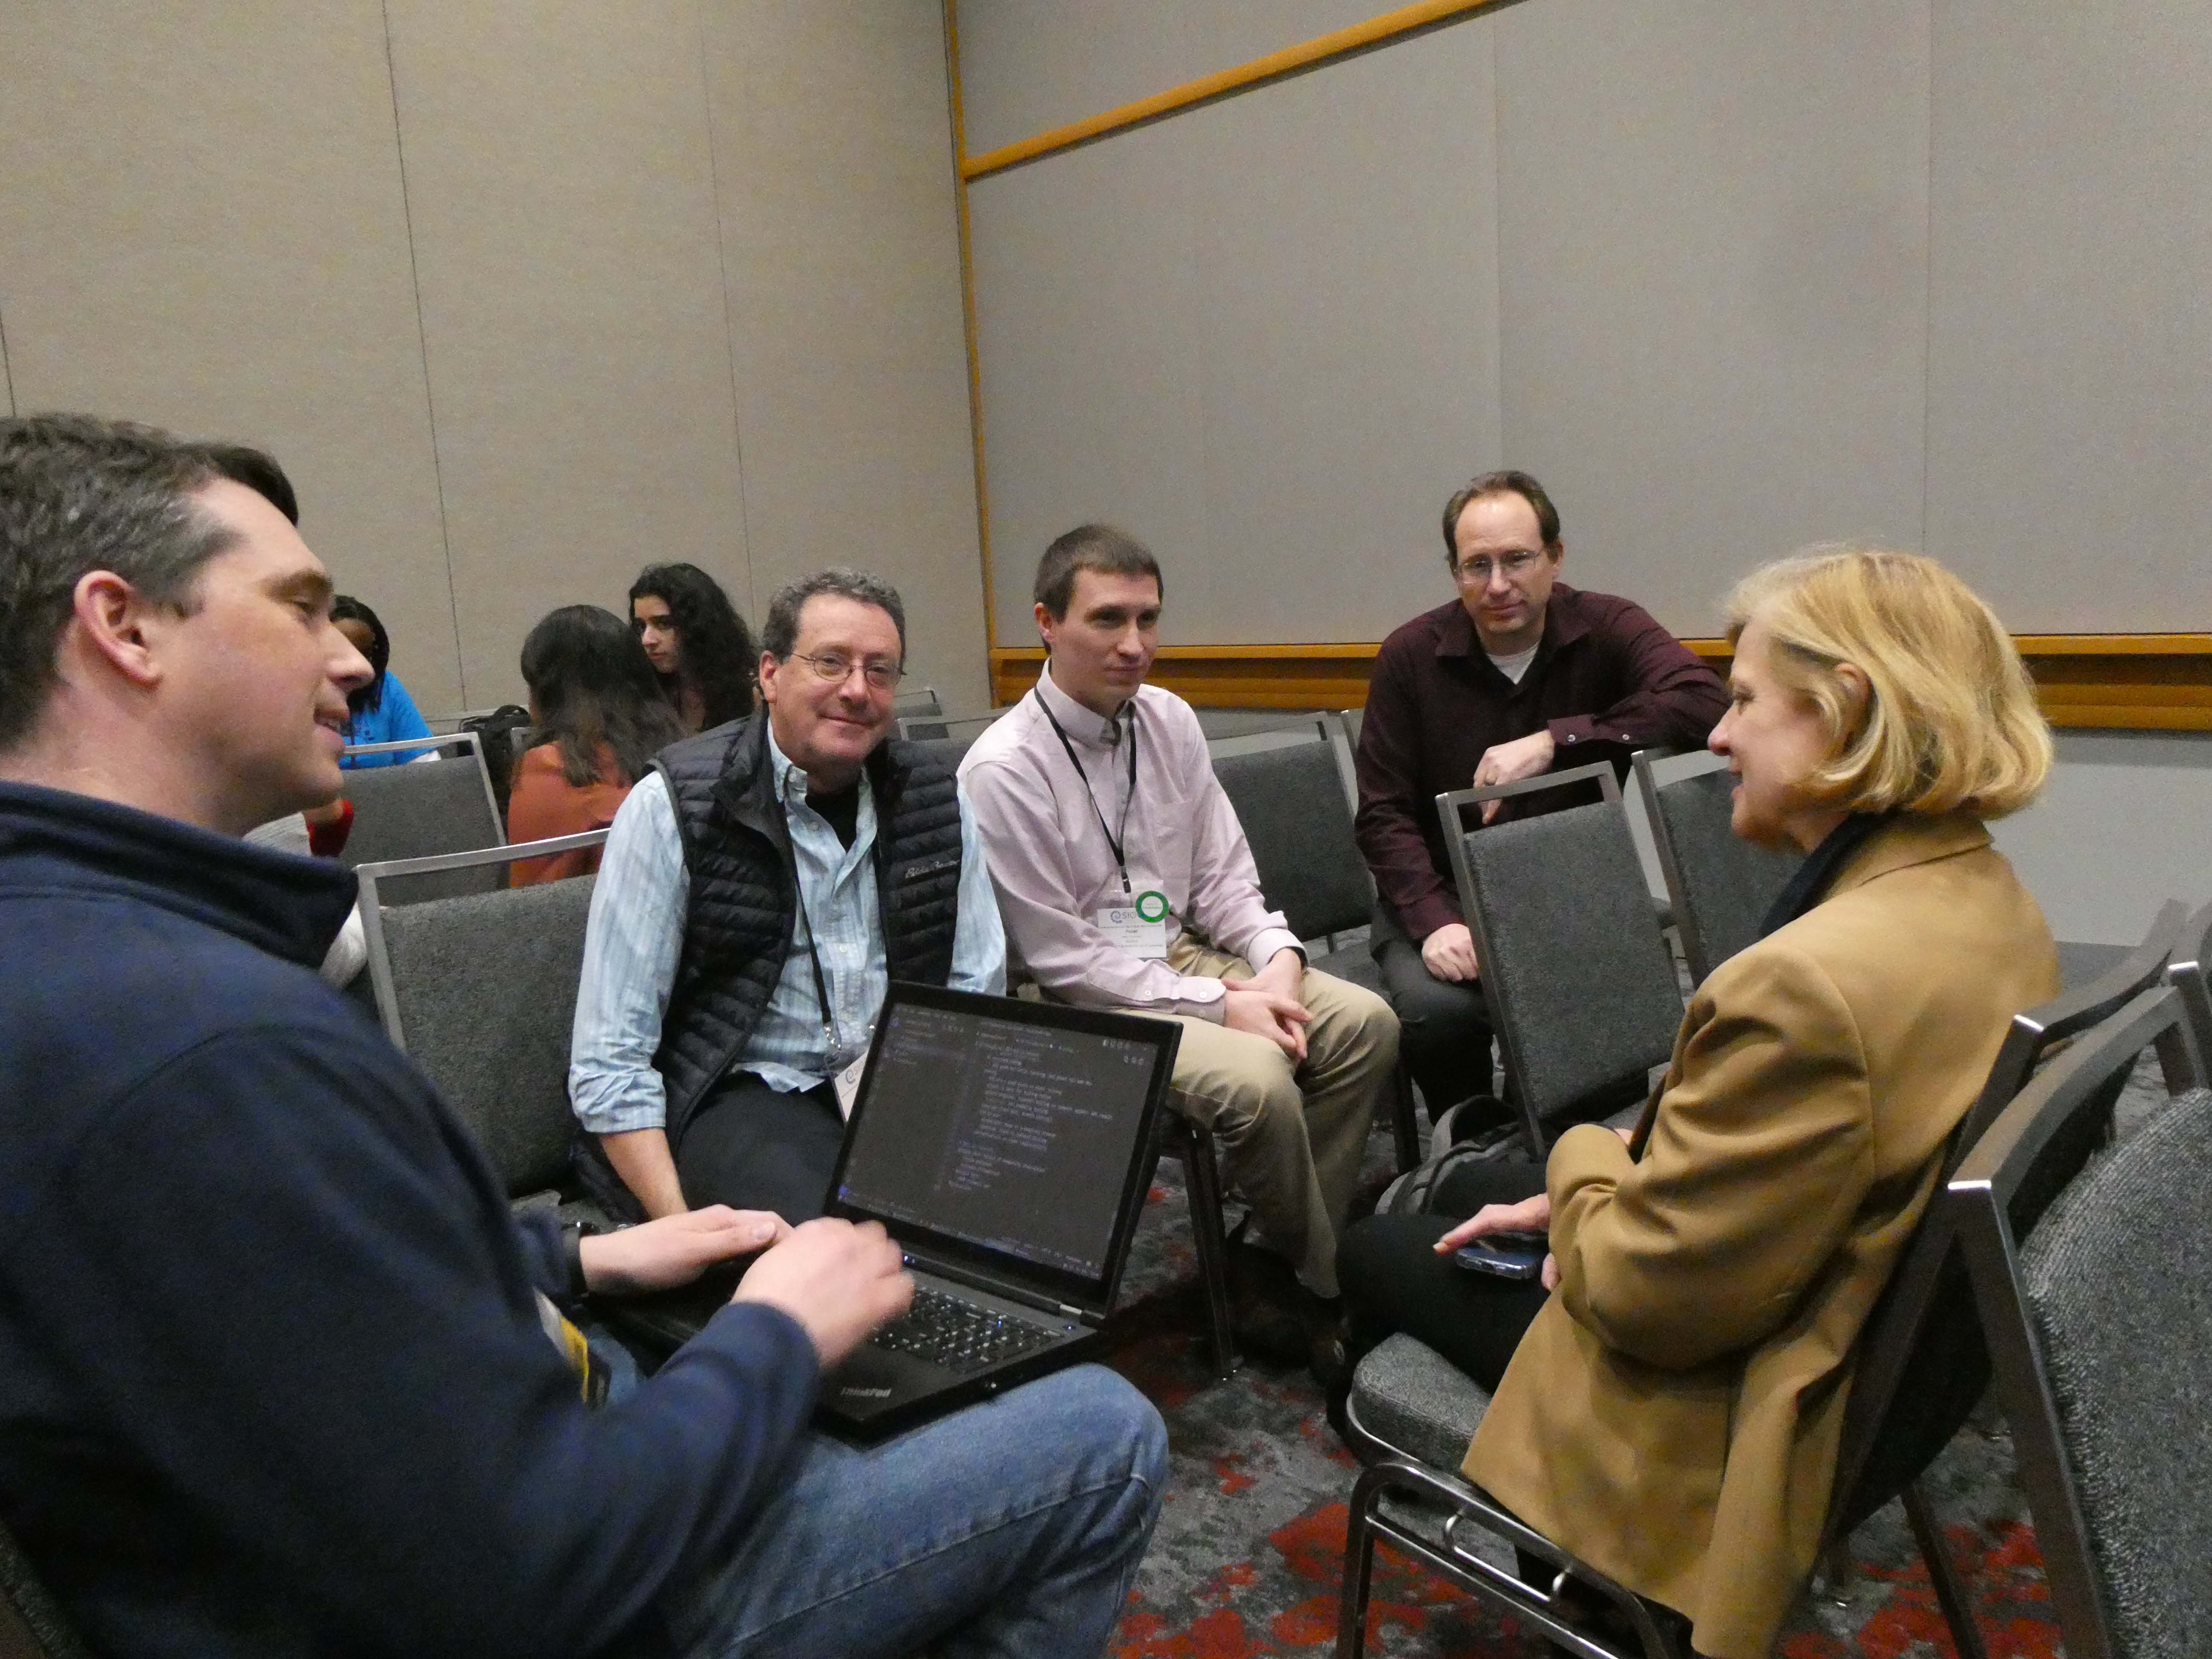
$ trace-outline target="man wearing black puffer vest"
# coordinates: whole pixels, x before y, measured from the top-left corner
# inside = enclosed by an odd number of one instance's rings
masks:
[[[1157,1513],[1166,1452],[1158,1415],[1124,1382],[1093,1366],[1064,1371],[862,1453],[806,1432],[818,1377],[912,1297],[896,1248],[876,1228],[710,1207],[572,1243],[545,1214],[513,1218],[496,1175],[463,1125],[362,1010],[314,973],[356,896],[349,872],[242,841],[245,830],[335,797],[347,702],[368,665],[331,623],[331,580],[294,529],[291,488],[267,456],[83,416],[0,419],[0,1517],[88,1649],[108,1658],[447,1654],[522,1658],[1097,1653],[1115,1625]],[[758,1251],[735,1297],[651,1378],[593,1406],[593,1367],[566,1315],[586,1297],[680,1285],[711,1263]]]
[[[761,710],[665,749],[617,812],[593,896],[571,1050],[570,1096],[580,1127],[577,1165],[586,1184],[617,1213],[660,1218],[717,1201],[800,1222],[822,1213],[853,1082],[891,978],[998,994],[1005,987],[1005,939],[980,846],[951,772],[914,746],[888,741],[905,649],[903,606],[892,587],[858,570],[830,569],[787,584],[770,599],[758,670]]]

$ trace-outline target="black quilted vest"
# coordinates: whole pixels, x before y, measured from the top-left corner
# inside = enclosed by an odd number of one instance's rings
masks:
[[[676,1146],[696,1109],[743,1049],[765,1009],[796,936],[795,867],[783,807],[775,797],[764,711],[663,750],[654,763],[669,787],[682,837],[690,886],[684,939],[654,1061],[666,1085],[668,1141]],[[880,744],[866,763],[877,819],[873,860],[890,978],[942,986],[950,980],[963,842],[955,774],[901,742]]]

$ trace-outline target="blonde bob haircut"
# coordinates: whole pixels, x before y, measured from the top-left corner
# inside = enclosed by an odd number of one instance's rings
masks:
[[[1851,811],[1901,811],[1929,816],[1964,810],[1986,820],[2018,811],[2038,794],[2053,763],[2052,738],[2016,649],[1990,607],[1954,574],[1927,556],[1879,549],[1817,548],[1757,569],[1737,586],[1728,602],[1731,644],[1756,620],[1771,642],[1770,667],[1778,682],[1810,699],[1828,728],[1831,757],[1799,786],[1808,800]],[[1871,690],[1863,710],[1837,669],[1846,662],[1863,673]]]

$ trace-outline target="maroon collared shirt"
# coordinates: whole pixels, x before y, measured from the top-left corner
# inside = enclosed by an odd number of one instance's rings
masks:
[[[1700,747],[1726,708],[1726,690],[1717,675],[1644,611],[1627,599],[1553,583],[1538,651],[1517,685],[1490,662],[1464,607],[1455,599],[1405,623],[1384,641],[1372,672],[1356,757],[1359,798],[1355,831],[1382,897],[1414,940],[1462,919],[1434,799],[1439,793],[1468,787],[1485,750],[1547,728],[1555,740],[1554,771],[1604,760],[1620,767],[1638,747]],[[1539,796],[1516,816],[1580,803],[1570,791],[1555,803]]]

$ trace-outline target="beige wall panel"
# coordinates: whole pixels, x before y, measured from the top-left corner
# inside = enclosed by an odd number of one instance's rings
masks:
[[[957,13],[965,137],[971,156],[1012,143],[1394,10],[1389,0],[1273,0],[1257,6],[1246,0],[1178,0],[1171,6],[1139,0],[959,0]]]
[[[1030,597],[1036,562],[1053,538],[1086,520],[1119,522],[1166,556],[1173,604],[1165,629],[1169,640],[1202,640],[1198,573],[1207,541],[1200,334],[1204,324],[1195,213],[1199,190],[1187,148],[1171,121],[976,182],[969,192],[998,636],[1002,646],[1036,644]]]
[[[1199,183],[1203,436],[1207,538],[1202,560],[1167,547],[1188,592],[1175,608],[1178,637],[1226,643],[1379,639],[1409,616],[1452,597],[1436,519],[1451,489],[1499,456],[1498,290],[1491,21],[1480,18],[1202,109],[1180,121]]]
[[[761,612],[779,582],[834,562],[871,568],[898,586],[908,609],[910,684],[936,685],[949,707],[986,707],[988,684],[945,44],[936,0],[899,0],[864,9],[786,1],[708,7],[708,52],[756,601]]]
[[[1917,544],[1922,536],[1929,29],[1927,0],[1802,0],[1749,7],[1730,0],[1620,6],[1607,0],[1543,0],[1497,15],[1504,421],[1506,459],[1542,477],[1561,506],[1571,581],[1633,595],[1680,633],[1714,632],[1727,586],[1747,567],[1814,539],[1869,536]]]
[[[1929,411],[1929,545],[1986,591],[2012,627],[2023,631],[2150,631],[2212,628],[2212,473],[2205,447],[2212,420],[2212,12],[2197,0],[2098,0],[2026,8],[1984,0],[1937,0],[1934,85],[1934,245]]]
[[[395,637],[394,667],[425,708],[453,707],[459,688],[380,9],[375,0],[305,8],[234,0],[204,7],[88,0],[9,8],[0,67],[0,301],[19,408],[82,408],[264,442],[281,458],[301,494],[305,534],[344,586],[375,605]]]
[[[635,572],[650,560],[687,559],[721,579],[742,611],[751,609],[697,7],[689,0],[450,6],[427,0],[391,0],[392,48],[468,696],[476,705],[521,697],[517,653],[528,628],[554,605],[593,602],[618,611]]]
[[[970,190],[1001,642],[1030,643],[1028,575],[1050,537],[1090,517],[1121,521],[1158,551],[1170,577],[1166,638],[1194,643],[1380,638],[1405,617],[1449,597],[1431,520],[1455,483],[1498,456],[1497,294],[1488,22],[1476,21],[977,182]]]

